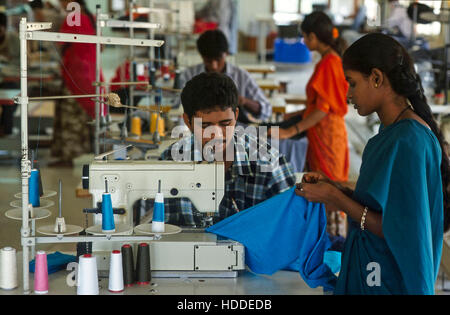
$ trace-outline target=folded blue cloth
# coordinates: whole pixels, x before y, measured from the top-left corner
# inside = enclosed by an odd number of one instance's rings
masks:
[[[334,274],[338,273],[340,270],[341,265],[342,253],[341,252],[328,250],[324,255],[324,262],[331,270]]]
[[[255,273],[270,275],[282,269],[289,269],[298,271],[306,283],[311,287],[323,286],[326,291],[334,289],[336,278],[329,266],[324,261],[324,255],[331,243],[326,232],[326,217],[324,205],[310,202],[294,193],[295,187],[291,189],[223,220],[207,229],[206,231],[240,242],[245,246],[245,257],[247,266]]]
[[[56,253],[48,254],[47,257],[47,262],[48,274],[51,274],[63,269],[66,268],[67,264],[71,262],[76,262],[78,257],[74,256],[60,253],[61,252],[54,252]],[[33,259],[29,264],[29,271],[32,273],[36,272],[35,271],[35,260]]]

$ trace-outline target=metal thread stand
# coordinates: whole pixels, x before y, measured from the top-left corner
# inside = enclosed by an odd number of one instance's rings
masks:
[[[120,27],[129,28],[130,39],[134,39],[134,28],[140,28],[149,29],[151,33],[156,28],[160,28],[160,24],[140,22],[133,22],[133,15],[131,12],[129,21],[114,20],[110,20],[107,15],[101,13],[101,5],[96,5],[96,19],[97,23],[96,28],[96,33],[100,38],[102,35],[102,29],[106,27]],[[100,135],[107,131],[102,129],[101,123],[102,119],[106,113],[102,113],[100,106],[101,106],[101,102],[98,100],[95,105],[95,134],[94,151],[95,155],[100,155]],[[96,47],[96,94],[101,94],[101,66],[102,62],[101,55],[101,44],[97,42]],[[134,90],[133,85],[130,85],[130,106],[134,106]],[[136,81],[133,63],[130,63],[130,72],[132,81]],[[134,57],[134,46],[130,44],[130,51],[131,61]],[[134,0],[130,1],[130,13],[134,7]],[[126,119],[128,110],[126,108],[125,119]],[[124,126],[126,131],[126,120]],[[155,38],[150,37],[150,41]]]
[[[29,277],[29,272],[30,250],[34,248],[36,244],[57,243],[92,242],[103,241],[150,241],[156,239],[152,236],[114,236],[108,235],[104,236],[74,237],[65,237],[61,234],[56,237],[35,237],[32,231],[35,227],[30,227],[30,221],[28,220],[29,186],[28,182],[31,172],[31,162],[29,158],[28,137],[28,106],[30,99],[28,98],[27,51],[27,41],[31,40],[40,41],[69,42],[88,43],[110,45],[121,45],[149,47],[159,47],[163,45],[164,41],[145,40],[129,38],[111,37],[48,32],[42,32],[43,30],[50,29],[52,25],[51,23],[27,23],[27,18],[22,18],[19,27],[20,49],[20,97],[16,98],[16,103],[20,104],[21,116],[21,167],[22,211],[21,242],[23,250],[23,290],[24,294],[30,294]],[[97,100],[96,114],[99,114],[100,102]],[[97,65],[99,64],[101,58],[98,58]]]
[[[130,46],[130,77],[133,81],[137,81],[135,70],[135,52],[134,47]],[[157,114],[155,133],[153,135],[153,141],[156,143],[160,141],[159,128],[158,130],[159,122],[160,118],[161,120],[160,114],[162,98],[157,104],[156,103],[158,116]],[[173,11],[177,13],[177,38],[178,48],[180,50],[181,24],[180,1],[177,1],[178,5],[178,9]],[[154,50],[150,46],[149,52],[148,71],[151,72],[154,67],[155,55]],[[152,23],[152,12],[158,9],[155,9],[154,0],[148,0],[148,20],[149,23]],[[130,3],[129,15],[129,19],[130,23],[134,22],[133,18],[133,14],[136,9],[135,4],[135,0],[131,0]],[[131,85],[129,90],[130,102],[130,106],[135,106],[134,101],[134,87],[135,86]],[[148,33],[150,40],[154,40],[155,34],[154,28],[149,28],[149,33]],[[133,28],[130,28],[130,38],[134,38],[134,32]],[[158,56],[159,62],[161,62],[161,56]],[[169,8],[168,12],[172,12]],[[127,116],[127,111],[124,115]]]

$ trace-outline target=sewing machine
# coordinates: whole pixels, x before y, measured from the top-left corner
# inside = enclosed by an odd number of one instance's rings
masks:
[[[102,201],[102,195],[105,191],[105,179],[108,183],[108,189],[111,194],[113,209],[124,209],[123,214],[115,214],[115,223],[129,225],[130,229],[123,234],[133,234],[133,205],[137,200],[154,199],[158,189],[158,180],[161,180],[161,190],[165,198],[189,198],[195,207],[204,217],[204,224],[201,228],[185,229],[179,234],[169,235],[163,235],[161,239],[150,242],[150,251],[152,275],[156,277],[193,277],[197,276],[224,277],[237,277],[237,271],[245,269],[244,258],[244,248],[242,244],[229,240],[217,240],[216,235],[204,232],[214,213],[218,212],[219,205],[224,195],[224,184],[225,180],[224,163],[204,163],[161,161],[95,161],[83,169],[83,187],[92,194],[94,208],[98,207],[98,203]],[[99,265],[99,271],[109,269],[108,255],[112,249],[119,249],[122,244],[111,242],[95,242],[93,246],[93,252],[105,252],[104,259],[98,259]],[[101,225],[101,214],[94,214],[94,225]],[[139,223],[146,223],[152,218],[146,218]],[[137,247],[134,253],[136,255]]]

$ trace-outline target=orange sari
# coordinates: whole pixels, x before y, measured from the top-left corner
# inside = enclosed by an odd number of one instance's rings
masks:
[[[315,70],[306,87],[307,101],[306,109],[303,117],[305,118],[317,109],[327,114],[320,122],[307,131],[309,143],[307,154],[307,161],[310,171],[321,172],[333,180],[343,182],[348,180],[349,166],[349,151],[347,134],[344,117],[348,110],[346,98],[348,88],[348,84],[344,76],[341,58],[331,53],[324,56],[316,66]]]

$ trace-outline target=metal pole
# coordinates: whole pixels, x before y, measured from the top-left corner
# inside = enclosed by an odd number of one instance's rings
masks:
[[[135,53],[134,46],[130,46],[130,81],[135,81],[134,64],[135,60],[134,62]],[[130,2],[130,6],[129,15],[130,22],[134,22],[134,17],[133,17],[135,5],[135,0],[131,0]],[[130,98],[129,102],[130,106],[134,106],[134,87],[130,85]],[[130,28],[130,38],[134,38],[134,28]],[[124,114],[127,115],[127,112]]]
[[[21,96],[20,100],[21,116],[21,148],[22,152],[21,169],[22,191],[22,220],[21,237],[23,252],[23,288],[24,294],[29,294],[29,246],[24,242],[24,238],[30,237],[30,229],[28,217],[29,192],[28,181],[31,171],[31,161],[29,161],[28,152],[28,106],[27,83],[27,41],[26,37],[27,25],[27,18],[21,18],[19,29],[20,35],[20,64],[21,86]]]
[[[178,53],[181,49],[182,36],[181,33],[181,1],[178,1],[177,23],[177,47]],[[170,58],[169,58],[169,54],[166,54],[165,58],[168,59],[172,59]],[[169,50],[168,45],[166,45],[166,48],[168,52]],[[177,69],[177,65],[175,65],[175,69]],[[170,57],[173,56],[173,54],[171,54]]]
[[[388,7],[386,1],[382,0],[378,0],[378,2],[380,10],[380,23],[382,27],[384,27],[386,22],[387,16]]]
[[[96,100],[95,107],[95,129],[94,152],[97,156],[100,152],[100,102]],[[101,56],[101,47],[100,43],[96,43],[96,81],[100,83]],[[101,35],[101,24],[100,18],[101,10],[101,6],[97,5],[96,7],[97,35],[99,38]],[[96,95],[100,94],[100,86],[96,86]]]
[[[108,97],[108,95],[102,94],[86,94],[82,95],[69,95],[53,96],[33,97],[28,98],[28,102],[33,102],[45,100],[52,100],[67,99],[71,99],[90,98],[104,98]],[[102,100],[98,99],[100,103],[101,101]]]
[[[413,19],[411,29],[411,35],[410,39],[411,43],[414,43],[416,39],[416,35],[415,31],[418,17],[418,6],[416,3],[413,7]]]
[[[153,61],[155,58],[154,49],[153,47],[149,47],[149,57],[151,61],[150,60],[149,67],[149,72],[153,65]],[[149,35],[151,40],[154,40],[155,36],[155,32],[154,29],[149,29]],[[150,10],[148,17],[148,22],[150,23],[154,22],[152,20],[152,14]],[[154,8],[154,2],[153,0],[149,0],[149,8]]]
[[[266,50],[265,31],[265,24],[264,20],[260,20],[258,21],[259,27],[259,37],[258,42],[259,49],[259,54],[260,60],[259,58],[259,63],[265,64],[266,62]]]
[[[155,59],[155,55],[154,48],[150,46],[149,56],[150,60],[151,60],[149,64],[149,72],[153,68],[154,64],[153,60]],[[157,115],[155,132],[153,136],[153,141],[158,142],[159,141],[158,130],[159,116],[159,112]],[[148,17],[148,21],[152,23],[152,10],[154,7],[154,2],[153,0],[149,0],[149,4],[150,12],[149,10]],[[150,39],[153,40],[154,38],[154,30],[150,28]],[[157,105],[159,111],[159,102],[155,105]],[[161,54],[158,54],[158,57],[161,58]],[[151,114],[150,116],[150,122],[151,120]],[[161,62],[160,64],[160,69],[161,67]],[[155,85],[156,83],[156,78],[155,80]],[[155,68],[156,70],[156,66],[155,64]]]

